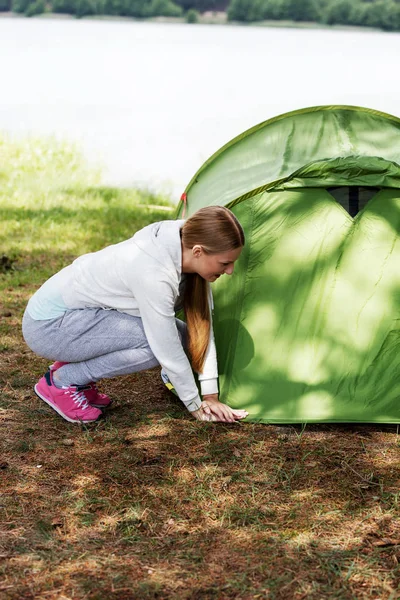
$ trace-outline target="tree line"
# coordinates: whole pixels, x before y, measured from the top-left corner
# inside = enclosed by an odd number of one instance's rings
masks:
[[[228,19],[232,21],[253,22],[268,20],[290,20],[300,22],[315,22],[330,25],[337,25],[362,26],[378,28],[389,31],[400,31],[400,0],[231,0],[228,9]]]
[[[33,16],[47,12],[70,14],[79,17],[94,15],[124,16],[144,19],[157,16],[176,17],[191,16],[195,23],[200,12],[226,10],[229,0],[0,0],[0,12],[7,11]]]
[[[137,18],[148,18],[156,16],[175,17],[185,17],[190,22],[197,22],[199,13],[207,11],[227,11],[228,20],[247,23],[269,20],[287,20],[299,22],[314,22],[330,25],[364,26],[378,28],[388,31],[400,31],[400,0],[0,0],[0,11],[11,11],[31,16],[47,12],[71,14],[80,17],[95,15],[125,16]]]

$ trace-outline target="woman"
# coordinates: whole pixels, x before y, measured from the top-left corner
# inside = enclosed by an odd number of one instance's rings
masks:
[[[140,371],[161,364],[164,378],[169,379],[179,397],[196,419],[231,422],[247,417],[247,411],[232,409],[218,400],[217,365],[211,315],[212,296],[209,284],[222,275],[232,273],[245,241],[242,227],[232,212],[222,206],[202,208],[187,220],[163,221],[145,227],[128,240],[82,256],[45,282],[29,301],[23,320],[23,335],[29,347],[40,356],[56,360],[35,386],[35,393],[69,422],[91,422],[97,420],[111,401],[108,396],[99,393],[96,387],[97,380]],[[174,317],[180,303],[184,308],[187,325]],[[192,369],[199,374],[202,400],[199,395]]]

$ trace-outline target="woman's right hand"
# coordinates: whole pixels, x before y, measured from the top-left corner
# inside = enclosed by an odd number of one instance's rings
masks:
[[[195,411],[192,411],[191,414],[196,420],[201,421],[218,421],[218,419],[208,411],[206,412],[202,403],[199,409]]]
[[[224,422],[235,422],[244,418],[248,415],[248,411],[233,409],[228,406],[217,401],[211,402],[203,401],[199,409],[191,413],[197,420],[201,421]]]

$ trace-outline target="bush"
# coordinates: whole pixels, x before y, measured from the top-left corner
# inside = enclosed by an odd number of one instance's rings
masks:
[[[120,16],[125,16],[129,15],[129,11],[127,9],[126,3],[123,2],[123,0],[104,0],[101,7],[102,8],[98,10],[103,14],[107,15]]]
[[[289,19],[297,21],[314,21],[318,19],[320,14],[320,7],[316,0],[302,0],[302,3],[297,0],[232,0],[228,8],[228,19],[232,20],[250,22],[268,19],[278,20],[283,19]]]
[[[315,21],[319,16],[319,7],[316,0],[302,0],[301,2],[298,0],[289,0],[287,7],[287,18],[296,21]]]
[[[246,20],[249,22],[261,21],[266,18],[265,15],[265,7],[266,3],[265,0],[254,0],[251,4]]]
[[[126,16],[130,16],[132,17],[139,18],[145,16],[143,13],[144,9],[144,4],[143,0],[120,0],[121,2],[122,9],[119,14]],[[106,0],[106,6],[105,10],[107,13],[107,6],[109,0]],[[119,0],[110,0],[113,2]]]
[[[232,21],[249,21],[254,20],[250,17],[252,17],[252,10],[254,14],[254,0],[232,0],[228,8],[227,14],[228,20]]]
[[[44,0],[37,0],[31,4],[30,3],[25,12],[26,17],[32,17],[36,15],[43,14],[46,10],[46,5]]]
[[[385,10],[386,2],[375,2],[367,5],[366,24],[372,27],[380,28],[382,23],[382,14]]]
[[[76,0],[53,0],[52,9],[53,13],[71,14],[75,14],[76,12]]]
[[[175,0],[175,3],[181,7],[185,11],[193,9],[200,13],[207,11],[211,11],[226,10],[230,0]]]
[[[199,18],[199,14],[195,9],[191,9],[187,11],[186,16],[186,22],[190,24],[193,24],[198,23]]]
[[[146,17],[164,16],[167,17],[178,17],[182,16],[183,12],[181,7],[175,4],[170,0],[151,0],[151,2],[144,5],[142,9],[142,14],[139,16]]]
[[[288,18],[288,5],[287,0],[265,0],[263,3],[263,19],[279,20]]]
[[[11,0],[0,0],[0,12],[7,12],[11,10]]]
[[[349,17],[349,24],[359,26],[365,26],[366,24],[368,8],[367,4],[364,2],[356,2],[352,8]]]
[[[13,12],[18,13],[25,13],[30,3],[30,0],[12,0],[12,4],[11,8]]]
[[[366,24],[369,26],[383,29],[389,31],[396,31],[400,30],[400,8],[398,3],[387,1],[379,1],[367,5],[366,20]]]
[[[338,0],[328,5],[326,10],[324,14],[324,21],[328,24],[332,25],[337,24],[348,24],[353,6],[350,0]]]
[[[393,2],[386,2],[382,8],[380,27],[386,31],[400,31],[400,4]]]
[[[77,18],[81,18],[85,16],[89,16],[97,14],[97,8],[96,4],[94,0],[76,0],[76,4],[75,15]]]

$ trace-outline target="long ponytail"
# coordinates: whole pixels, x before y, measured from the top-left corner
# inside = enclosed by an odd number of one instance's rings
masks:
[[[208,296],[208,285],[206,280],[196,273],[192,273],[186,275],[186,281],[184,299],[184,308],[188,330],[188,346],[193,368],[197,372],[202,372],[208,346],[210,331],[210,312]]]
[[[244,232],[239,222],[233,213],[225,207],[213,206],[200,209],[184,223],[181,231],[182,243],[185,248],[192,248],[197,244],[201,245],[205,253],[214,254],[229,251],[243,246],[245,242]],[[209,300],[209,283],[196,273],[186,274],[186,282],[183,303],[188,329],[188,340],[189,352],[193,368],[197,372],[202,373],[209,342],[211,322]]]

